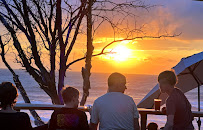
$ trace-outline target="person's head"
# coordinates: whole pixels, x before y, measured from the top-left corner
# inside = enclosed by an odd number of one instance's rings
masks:
[[[72,107],[77,108],[79,103],[79,92],[76,88],[72,87],[64,87],[61,91],[62,96],[64,103],[64,104],[68,104],[74,106]]]
[[[6,107],[13,107],[13,105],[17,102],[18,92],[16,87],[10,82],[2,82],[0,85],[0,106],[2,109],[6,109]]]
[[[156,123],[152,122],[148,124],[147,127],[148,130],[158,130],[158,125]]]
[[[174,72],[172,71],[163,71],[165,72],[161,72],[158,77],[159,86],[162,93],[165,93],[172,89],[173,89],[177,82],[177,78]]]
[[[109,92],[120,92],[124,93],[125,89],[127,89],[126,86],[126,77],[125,76],[121,74],[116,72],[117,73],[113,73],[109,76],[108,81],[108,86]]]

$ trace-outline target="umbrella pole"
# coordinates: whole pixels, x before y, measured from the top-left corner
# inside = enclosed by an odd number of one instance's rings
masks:
[[[199,80],[189,66],[188,71],[189,69],[190,73],[193,77],[197,83],[198,85],[198,110],[200,113],[200,90],[201,82],[200,84]],[[197,122],[198,126],[198,130],[200,130],[201,126],[201,121],[199,116]]]
[[[198,87],[198,110],[200,113],[200,84]],[[198,118],[198,122],[197,120],[198,128],[200,130],[201,126],[201,121],[199,116]]]

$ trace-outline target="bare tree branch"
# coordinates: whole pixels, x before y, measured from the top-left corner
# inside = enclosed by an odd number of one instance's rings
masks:
[[[157,39],[158,38],[170,38],[179,36],[183,33],[178,33],[180,34],[168,35],[153,36],[147,36],[139,37],[129,38],[117,40],[115,40],[109,43],[105,46],[103,48],[100,53],[94,54],[91,56],[93,57],[101,55],[110,54],[112,53],[112,51],[106,52],[105,51],[106,48],[115,43],[125,41],[131,41],[137,39],[142,39],[153,38]],[[67,68],[68,68],[72,65],[77,62],[85,59],[87,57],[85,56],[81,58],[79,58],[69,63],[66,67]]]

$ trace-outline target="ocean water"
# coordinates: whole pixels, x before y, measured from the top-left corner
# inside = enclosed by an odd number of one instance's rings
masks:
[[[155,75],[125,74],[125,75],[127,79],[127,89],[125,93],[133,98],[136,104],[138,104],[141,100],[157,83],[157,76]],[[23,70],[16,70],[14,71],[18,74],[21,81],[32,103],[41,104],[51,104],[51,100],[47,94],[41,89],[40,89],[38,84],[34,81],[30,75]],[[87,100],[86,104],[88,105],[92,105],[95,99],[96,99],[107,92],[107,79],[110,74],[106,73],[92,73],[91,78],[91,85],[90,94]],[[83,82],[82,77],[80,72],[67,72],[65,79],[65,85],[73,86],[80,90],[82,96],[82,84]],[[197,89],[194,89],[189,92],[185,94],[188,98],[193,107],[192,110],[197,110]],[[160,126],[158,127],[163,127],[166,121],[166,116],[148,115],[148,123],[151,122],[155,122]],[[6,69],[0,69],[0,82],[7,81],[13,82],[12,76],[10,72]],[[40,116],[41,118],[44,122],[48,122],[53,111],[47,110],[37,110],[37,112]],[[203,109],[203,87],[201,87],[201,109]],[[17,104],[18,103],[22,103],[24,102],[21,96],[22,95],[19,95]],[[197,129],[197,127],[196,118],[193,122],[193,123],[196,129]],[[30,116],[31,121],[33,125],[34,126],[35,126],[33,122],[33,118],[34,117]],[[87,113],[88,119],[90,118],[89,113]],[[30,115],[29,111],[24,111],[26,112]]]

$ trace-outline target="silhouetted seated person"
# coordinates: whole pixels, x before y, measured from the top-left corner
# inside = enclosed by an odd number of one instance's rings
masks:
[[[61,92],[63,99],[65,105],[64,108],[58,109],[60,110],[55,110],[52,114],[49,124],[48,129],[51,130],[58,130],[56,129],[65,130],[89,130],[89,128],[86,113],[77,109],[78,108],[79,100],[79,91],[76,89],[72,87],[64,87]]]
[[[12,83],[8,82],[4,82],[0,84],[0,107],[2,108],[0,111],[0,129],[3,130],[28,130],[32,129],[31,122],[30,124],[30,119],[27,113],[22,112],[18,112],[13,109],[13,107],[15,104],[17,100],[18,94],[17,89]]]
[[[175,86],[177,82],[177,78],[174,72],[172,71],[165,71],[161,73],[160,73],[158,77],[159,86],[162,93],[167,93],[169,97],[167,98],[166,103],[166,108],[164,108],[162,109],[163,113],[165,110],[167,115],[167,120],[164,130],[194,130],[193,123],[192,125],[193,118],[191,110],[191,105],[186,97],[183,92],[179,89],[175,87]]]
[[[147,125],[147,130],[158,130],[158,125],[156,123],[152,122]]]
[[[102,130],[138,130],[139,128],[138,117],[139,119],[139,114],[137,110],[136,104],[134,102],[133,98],[124,94],[124,92],[126,88],[126,80],[125,76],[119,73],[114,73],[109,76],[108,81],[108,92],[104,95],[95,100],[91,112],[90,111],[91,116],[90,125],[90,129],[95,130],[97,130],[98,123],[99,125],[99,129]]]

